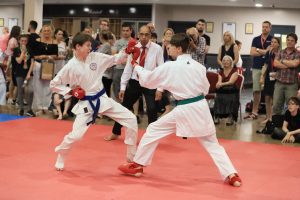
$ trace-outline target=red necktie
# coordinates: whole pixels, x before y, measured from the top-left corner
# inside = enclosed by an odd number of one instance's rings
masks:
[[[142,50],[143,48],[141,55],[140,53],[140,58],[139,65],[143,67],[145,63],[146,49],[146,47],[142,47]]]

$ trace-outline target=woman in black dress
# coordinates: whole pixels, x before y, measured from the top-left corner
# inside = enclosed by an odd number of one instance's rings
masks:
[[[274,89],[276,72],[275,69],[274,65],[274,61],[275,57],[279,50],[280,44],[280,39],[274,37],[271,42],[270,49],[266,52],[265,59],[265,64],[262,69],[260,80],[260,84],[263,86],[264,90],[265,99],[266,111],[266,119],[260,123],[267,123],[267,122],[272,120],[272,105]]]
[[[51,101],[51,95],[52,95],[49,87],[50,81],[51,80],[45,80],[41,79],[41,68],[42,62],[46,62],[46,61],[55,63],[54,62],[54,61],[58,55],[58,47],[57,42],[56,40],[52,38],[52,29],[50,25],[44,25],[42,28],[41,36],[42,37],[37,39],[35,44],[32,48],[33,53],[35,61],[33,73],[34,75],[34,104],[37,109],[43,111],[47,110],[50,105]]]

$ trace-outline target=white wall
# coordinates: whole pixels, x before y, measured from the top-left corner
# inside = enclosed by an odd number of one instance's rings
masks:
[[[23,5],[19,5],[3,6],[0,5],[0,18],[4,18],[4,26],[8,26],[8,19],[11,18],[17,18],[18,20],[18,26],[23,27]],[[2,28],[4,27],[0,27],[0,35],[2,35]]]
[[[203,18],[207,21],[214,22],[214,28],[213,33],[207,33],[211,38],[211,45],[209,53],[217,53],[222,43],[222,22],[236,22],[236,39],[240,40],[243,44],[241,54],[249,54],[253,37],[261,34],[261,25],[263,21],[267,20],[276,25],[296,25],[296,33],[300,39],[300,9],[276,9],[254,8],[217,7],[199,6],[176,6],[156,5],[156,9],[155,22],[158,35],[161,37],[165,27],[167,27],[168,21],[196,21],[200,18]],[[245,23],[254,23],[254,33],[251,35],[245,35]],[[299,38],[298,45],[300,44],[300,40]]]

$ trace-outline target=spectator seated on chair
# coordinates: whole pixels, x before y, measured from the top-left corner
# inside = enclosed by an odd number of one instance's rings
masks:
[[[231,57],[227,55],[223,57],[222,62],[222,69],[219,73],[218,77],[218,81],[216,85],[217,90],[216,92],[215,105],[214,103],[215,124],[216,124],[220,123],[219,119],[223,117],[228,117],[228,119],[226,123],[227,126],[233,125],[235,120],[236,122],[238,117],[239,101],[239,90],[236,84],[236,82],[238,78],[238,73],[236,67],[233,67],[233,61]]]
[[[57,93],[53,93],[52,99],[55,107],[53,110],[54,115],[58,118],[56,119],[59,120],[66,119],[68,116],[68,111],[71,105],[71,98],[67,99],[65,99],[62,97],[64,96]]]
[[[282,143],[292,143],[297,142],[295,143],[300,143],[300,108],[299,110],[300,100],[296,97],[291,97],[288,101],[288,110],[285,112],[284,121],[282,128],[275,128],[271,136],[274,139],[282,140]]]

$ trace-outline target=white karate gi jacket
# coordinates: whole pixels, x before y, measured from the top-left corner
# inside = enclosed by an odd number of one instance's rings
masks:
[[[179,56],[178,56],[176,61],[169,61],[151,71],[149,71],[139,66],[135,66],[135,70],[138,74],[141,86],[151,89],[160,87],[171,92],[176,100],[182,100],[195,97],[201,95],[207,95],[210,86],[206,76],[206,68],[198,62],[193,60],[189,54],[184,54]],[[188,104],[176,106],[172,111],[176,119],[176,135],[182,137],[201,137],[214,134],[216,133],[215,127],[209,108],[207,101],[204,98],[203,100]]]
[[[121,52],[113,56],[101,53],[95,52],[91,52],[86,59],[85,62],[78,60],[75,56],[64,66],[50,83],[50,89],[54,92],[58,93],[65,96],[66,99],[70,97],[69,93],[74,86],[79,86],[85,90],[86,95],[90,96],[96,94],[103,89],[102,77],[107,68],[111,67],[114,65],[121,63],[123,59],[127,56],[122,50]],[[73,107],[72,111],[74,114],[87,113],[85,108],[87,108],[89,113],[94,113],[88,101],[80,101]],[[101,106],[100,104],[99,114],[107,110],[112,107],[111,101],[114,101],[105,94],[100,97]],[[69,87],[65,86],[68,84],[70,85]]]

